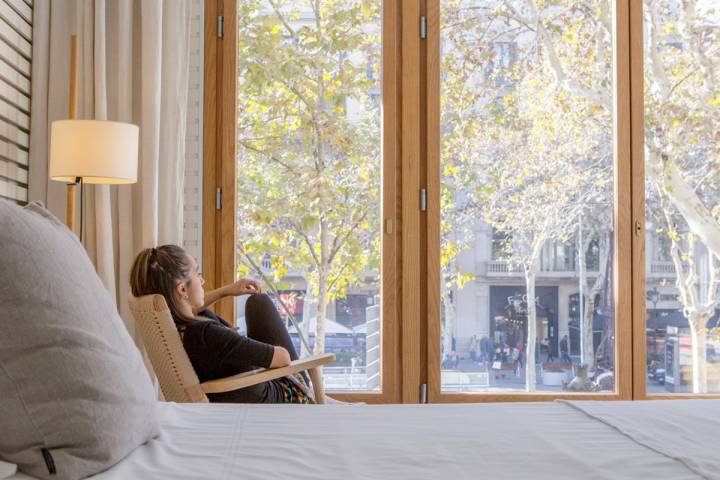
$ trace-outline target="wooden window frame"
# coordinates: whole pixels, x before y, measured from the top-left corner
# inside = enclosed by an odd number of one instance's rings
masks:
[[[646,320],[646,265],[645,258],[646,252],[645,227],[645,161],[644,152],[645,148],[644,85],[644,41],[643,37],[644,25],[644,2],[630,2],[629,8],[629,47],[631,83],[629,93],[631,101],[631,124],[630,122],[632,153],[632,223],[639,227],[633,236],[632,251],[633,303],[632,348],[634,360],[632,382],[633,400],[713,399],[720,399],[720,393],[694,394],[681,393],[647,394],[647,380],[646,361],[647,355]]]
[[[440,289],[433,286],[440,285],[440,163],[440,34],[439,30],[440,0],[427,0],[429,23],[427,45],[427,143],[427,187],[428,193],[427,248],[428,324],[427,358],[428,372],[427,380],[429,401],[433,403],[445,403],[537,401],[548,401],[556,399],[628,400],[632,398],[632,283],[630,266],[632,262],[631,213],[630,157],[631,131],[623,126],[630,124],[630,98],[629,17],[628,2],[615,0],[613,58],[615,62],[613,95],[614,109],[614,184],[615,194],[614,215],[615,223],[614,236],[615,252],[613,269],[615,296],[615,372],[616,386],[614,392],[593,394],[547,392],[443,393],[441,389],[441,359],[439,339],[441,331],[440,308]]]
[[[440,293],[439,286],[440,99],[439,26],[440,0],[385,0],[383,8],[383,191],[382,220],[394,222],[393,233],[383,232],[382,282],[382,393],[334,393],[338,399],[374,403],[419,403],[422,385],[426,385],[429,403],[460,402],[548,401],[560,398],[606,400],[701,398],[720,398],[720,394],[696,395],[647,395],[645,355],[645,235],[633,232],[633,225],[644,225],[643,7],[642,2],[614,1],[614,91],[614,229],[615,347],[616,392],[604,394],[576,394],[548,392],[441,393],[440,367]],[[235,214],[236,184],[235,103],[237,59],[235,50],[237,30],[236,0],[205,0],[203,235],[203,269],[209,289],[235,281]],[[235,321],[234,299],[224,299],[216,309],[222,317]],[[427,189],[427,212],[418,209],[418,193],[421,188]],[[420,39],[418,20],[422,14],[427,18],[427,39]],[[218,15],[224,16],[224,36],[218,37]],[[221,188],[222,209],[216,209],[216,187]]]
[[[217,208],[217,202],[226,207],[232,205],[236,197],[235,166],[234,161],[222,161],[236,158],[236,148],[233,129],[221,127],[225,125],[235,125],[237,117],[235,97],[237,60],[232,47],[236,39],[236,16],[224,14],[234,9],[234,2],[230,0],[205,0],[204,23],[204,64],[203,199],[202,203],[203,221],[202,262],[204,278],[210,290],[234,281],[235,255],[234,244],[235,221],[233,208]],[[235,320],[234,299],[226,298],[215,304],[216,313],[234,324]],[[224,15],[224,37],[219,37],[217,17]]]
[[[212,289],[235,281],[235,240],[236,166],[237,150],[235,141],[237,72],[236,44],[237,40],[237,0],[205,0],[204,131],[203,194],[203,271],[208,289]],[[381,285],[382,318],[381,329],[381,392],[331,392],[334,398],[350,402],[388,403],[399,402],[402,383],[400,375],[399,319],[401,314],[401,292],[388,286],[396,285],[403,278],[401,248],[406,241],[400,211],[402,181],[400,160],[401,142],[399,125],[395,121],[401,110],[401,93],[407,79],[400,75],[400,60],[401,1],[384,1],[382,24],[383,34],[383,74],[382,79],[383,101],[383,150],[382,195],[383,245]],[[234,323],[236,317],[234,299],[228,298],[219,302],[215,308],[218,314]],[[218,36],[219,16],[223,16],[223,36]],[[389,230],[384,227],[389,221],[392,226]],[[222,207],[217,209],[218,198]],[[416,145],[419,139],[412,139]]]

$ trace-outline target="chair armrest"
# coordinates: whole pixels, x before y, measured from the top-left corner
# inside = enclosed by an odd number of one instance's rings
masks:
[[[288,365],[284,367],[274,368],[260,368],[232,376],[201,383],[200,386],[204,393],[221,393],[235,390],[257,384],[303,371],[310,370],[329,363],[335,360],[335,355],[331,353],[309,357],[293,361]]]

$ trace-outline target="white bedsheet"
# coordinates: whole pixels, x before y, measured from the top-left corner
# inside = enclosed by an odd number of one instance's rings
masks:
[[[720,479],[720,455],[712,451],[719,432],[715,424],[720,415],[720,401],[660,401],[656,402],[602,402],[460,405],[347,405],[301,406],[279,405],[161,404],[161,436],[136,450],[116,466],[92,478],[106,480],[151,479],[264,479],[268,478],[329,479],[410,479],[457,480],[485,478],[514,479],[656,479]],[[692,452],[692,444],[704,445],[704,450]],[[11,477],[17,480],[30,478],[21,474]],[[714,422],[701,424],[702,419],[712,418]],[[696,453],[705,460],[697,465]],[[670,424],[661,418],[673,418]]]
[[[638,443],[667,457],[675,459],[684,464],[703,478],[715,479],[720,478],[720,457],[717,440],[720,435],[720,401],[677,400],[670,402],[644,402],[643,408],[635,408],[629,413],[625,405],[614,402],[566,402],[589,416],[605,423]]]

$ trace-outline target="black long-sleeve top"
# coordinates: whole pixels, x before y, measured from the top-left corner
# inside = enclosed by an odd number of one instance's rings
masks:
[[[205,321],[192,321],[183,329],[183,345],[200,382],[203,382],[230,376],[260,367],[270,367],[274,352],[274,346],[239,334],[224,320],[209,310],[203,310],[198,316],[209,319]],[[210,402],[235,403],[278,403],[283,401],[282,386],[279,381],[273,380],[230,392],[208,395]]]

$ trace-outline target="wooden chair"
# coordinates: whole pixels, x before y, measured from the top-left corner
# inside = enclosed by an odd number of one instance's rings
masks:
[[[208,403],[207,394],[227,392],[246,387],[306,370],[309,372],[313,387],[316,403],[324,404],[324,393],[321,366],[335,360],[335,354],[327,354],[294,361],[288,366],[270,369],[261,368],[224,378],[200,383],[187,355],[164,298],[160,295],[149,295],[137,298],[130,295],[129,302],[130,309],[134,317],[144,345],[166,401],[185,403]]]

